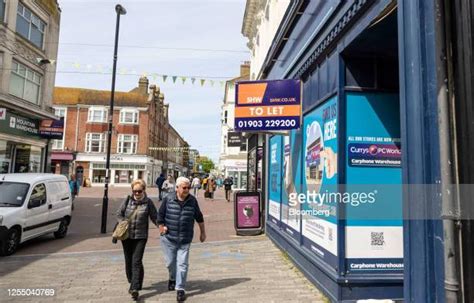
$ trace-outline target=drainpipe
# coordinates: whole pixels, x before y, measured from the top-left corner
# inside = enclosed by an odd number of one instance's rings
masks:
[[[459,228],[460,210],[459,201],[455,187],[458,183],[456,179],[457,164],[455,155],[456,151],[456,141],[454,124],[455,120],[454,116],[453,93],[452,79],[451,51],[450,47],[451,41],[449,25],[449,3],[445,0],[435,0],[435,22],[436,48],[438,120],[439,130],[441,185],[442,218],[443,222],[444,246],[444,266],[445,278],[444,285],[446,302],[461,302],[459,256]]]

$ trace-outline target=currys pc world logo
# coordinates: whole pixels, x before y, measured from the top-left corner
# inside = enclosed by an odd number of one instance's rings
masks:
[[[395,144],[370,144],[354,143],[348,145],[348,154],[349,166],[376,167],[401,167],[401,150],[399,146]]]
[[[349,150],[350,154],[355,155],[363,155],[377,157],[379,156],[384,157],[396,157],[396,158],[401,156],[401,150],[397,145],[393,144],[383,144],[379,145],[371,144],[373,145],[365,144],[349,144]]]

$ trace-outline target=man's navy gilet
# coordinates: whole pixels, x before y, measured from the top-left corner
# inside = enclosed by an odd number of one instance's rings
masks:
[[[192,242],[194,231],[194,221],[196,216],[197,206],[197,200],[189,194],[184,202],[178,202],[175,194],[165,198],[164,203],[166,203],[165,223],[168,229],[168,233],[166,235],[167,239],[176,244],[187,244]]]

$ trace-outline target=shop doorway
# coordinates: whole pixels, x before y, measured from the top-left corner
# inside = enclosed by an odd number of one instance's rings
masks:
[[[37,173],[41,172],[42,148],[30,145],[15,145],[13,153],[14,155],[14,160],[13,173]]]

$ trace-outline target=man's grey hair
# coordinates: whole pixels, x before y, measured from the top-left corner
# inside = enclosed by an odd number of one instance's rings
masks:
[[[181,177],[183,176],[179,177],[178,177],[176,181],[176,185],[178,188],[181,184],[185,183],[189,185],[191,183],[189,179],[185,177]]]

